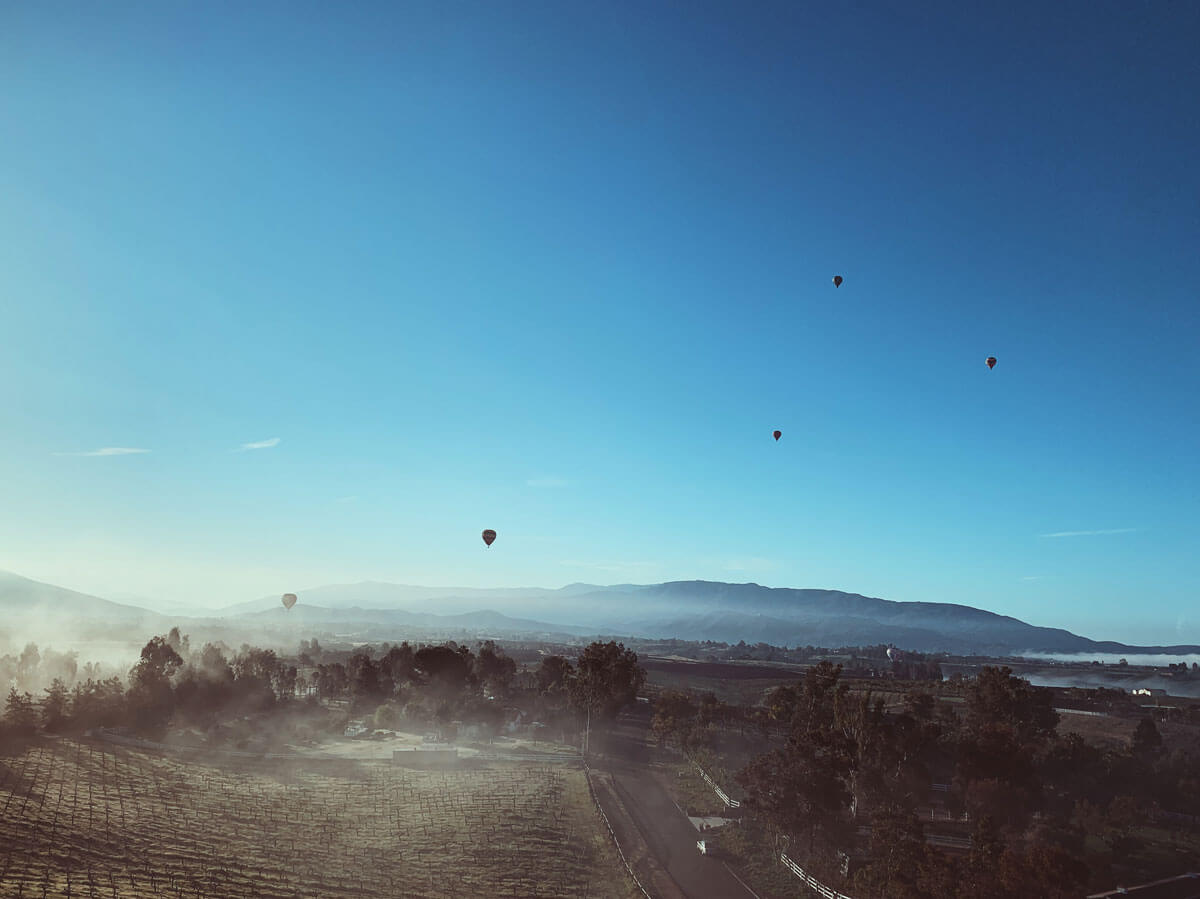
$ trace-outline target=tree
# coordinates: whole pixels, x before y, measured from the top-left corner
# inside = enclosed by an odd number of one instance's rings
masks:
[[[314,678],[315,684],[319,697],[324,700],[340,698],[345,695],[349,687],[349,679],[344,665],[336,663],[318,665]]]
[[[566,658],[556,655],[550,655],[542,659],[537,671],[537,686],[539,694],[544,696],[555,695],[566,696],[575,674],[575,669]]]
[[[1163,744],[1162,738],[1152,718],[1146,716],[1138,723],[1132,738],[1132,752],[1138,756],[1153,756],[1160,752]]]
[[[846,694],[848,687],[838,684],[843,668],[840,664],[835,666],[827,660],[822,660],[807,670],[800,684],[791,724],[793,735],[829,734],[833,731],[835,719],[835,699],[839,694]]]
[[[384,691],[381,683],[379,665],[365,653],[357,652],[349,658],[347,669],[354,706],[359,709],[371,709],[384,698]]]
[[[179,628],[176,626],[171,628],[167,636],[167,643],[182,657],[186,657],[189,653],[189,637],[186,635],[181,635]]]
[[[1001,668],[988,666],[983,668],[967,690],[967,723],[970,730],[977,733],[989,727],[1000,727],[1010,731],[1020,743],[1040,744],[1054,734],[1059,718],[1052,705],[1052,692],[1044,688],[1032,687],[1027,680],[1013,676],[1012,670],[1006,666]]]
[[[516,671],[516,662],[495,645],[494,640],[487,640],[481,644],[477,657],[477,668],[480,680],[493,694],[504,695],[508,690]]]
[[[976,819],[971,840],[971,848],[963,874],[960,896],[977,896],[981,899],[1003,899],[1007,894],[997,880],[1005,849],[1004,842],[995,821],[990,815],[984,814]]]
[[[639,664],[636,653],[625,648],[623,644],[611,641],[607,643],[594,642],[584,649],[576,662],[576,675],[571,684],[572,699],[578,709],[608,720],[614,719],[621,708],[636,701],[637,692],[645,682],[646,672]]]
[[[922,875],[926,860],[926,846],[920,822],[911,811],[892,807],[883,809],[875,814],[871,827],[871,861],[855,873],[853,880],[856,895],[886,899],[925,899],[929,894],[921,887]]]
[[[165,684],[169,685],[170,678],[183,663],[182,659],[164,636],[154,636],[141,650],[139,661],[130,672],[131,685],[135,687],[155,687]]]
[[[139,662],[130,671],[130,689],[128,698],[136,726],[145,729],[152,729],[166,725],[174,711],[174,700],[171,682],[171,677],[183,663],[182,659],[164,636],[155,636],[142,648]]]
[[[710,728],[719,721],[723,722],[727,719],[729,708],[719,700],[715,694],[710,691],[701,695],[697,710],[697,724],[703,728]]]
[[[817,837],[824,832],[833,848],[842,849],[841,841],[849,835],[846,814],[850,799],[833,756],[813,742],[805,739],[792,739],[786,747],[758,756],[735,779],[745,788],[748,802],[777,832],[806,836],[810,857],[816,846]]]
[[[873,799],[881,803],[893,784],[893,772],[897,766],[895,759],[897,749],[891,728],[886,721],[882,699],[874,699],[869,691],[855,696],[840,692],[836,695],[834,710],[836,732],[830,748],[844,757],[847,785],[851,794],[851,814],[856,818],[863,801]]]
[[[927,692],[921,690],[905,692],[904,703],[906,711],[915,719],[921,721],[927,721],[932,720],[936,703],[935,698]]]
[[[444,698],[459,697],[467,685],[473,678],[473,657],[467,647],[442,645],[421,647],[415,654],[414,661],[415,667],[435,693]]]
[[[274,706],[280,697],[277,693],[277,682],[281,663],[273,650],[263,649],[244,644],[234,657],[231,666],[234,676],[234,698],[246,710],[266,710]]]
[[[392,684],[388,692],[393,692],[403,684],[411,682],[415,677],[413,649],[407,641],[399,645],[390,647],[379,660],[379,665],[381,681]]]
[[[1145,816],[1137,799],[1129,795],[1118,795],[1109,805],[1104,817],[1107,832],[1104,837],[1114,852],[1120,856],[1127,857],[1139,848],[1141,843],[1134,834],[1135,829],[1144,822]]]
[[[316,637],[311,640],[301,640],[299,645],[298,660],[303,666],[314,666],[320,662],[322,657],[323,651]]]
[[[799,692],[796,686],[784,684],[774,689],[767,697],[765,710],[768,720],[789,726],[794,716],[799,700]]]
[[[52,680],[56,678],[62,679],[65,685],[70,685],[75,679],[78,669],[78,655],[77,651],[57,652],[48,648],[42,655],[39,674],[42,681]]]
[[[298,675],[297,668],[280,663],[276,670],[272,682],[273,687],[278,701],[289,702],[295,698]]]
[[[204,646],[199,655],[178,674],[175,686],[175,696],[177,707],[186,718],[206,728],[214,725],[218,713],[232,702],[235,694],[235,676],[232,668],[219,646],[209,643]]]
[[[46,695],[42,702],[42,721],[44,729],[50,732],[55,732],[61,729],[67,718],[69,703],[69,695],[65,683],[59,678],[55,678],[49,687],[45,689]]]
[[[665,691],[655,700],[654,711],[651,723],[651,734],[659,745],[674,744],[687,751],[686,738],[697,712],[696,707],[688,694],[678,691]]]
[[[1036,766],[1045,746],[1055,735],[1058,716],[1052,707],[1052,691],[1031,686],[1028,681],[1013,676],[1010,668],[985,667],[967,689],[966,728],[959,742],[959,760],[955,777],[958,794],[964,797],[971,814],[977,816],[989,811],[997,823],[1013,829],[1021,828],[1042,803],[1043,783]]]
[[[31,734],[35,731],[37,723],[37,714],[32,697],[29,692],[18,693],[16,687],[10,687],[6,702],[4,721],[8,728],[14,733],[25,735]]]
[[[24,647],[17,663],[16,678],[19,685],[28,690],[34,687],[41,655],[36,644],[31,642]]]

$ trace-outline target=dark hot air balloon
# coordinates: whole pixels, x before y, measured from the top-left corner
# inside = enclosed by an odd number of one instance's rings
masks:
[[[779,430],[773,430],[773,436],[776,441],[780,439],[782,432]]]
[[[836,288],[840,287],[841,283],[843,283],[843,278],[839,275],[833,277],[833,282]]]
[[[482,533],[482,538],[486,545],[490,547],[496,538],[497,534],[495,530],[489,529],[485,529]]]
[[[285,608],[289,610],[297,603],[297,596],[292,593],[286,593],[281,597],[281,601]]]
[[[986,360],[986,364],[989,369],[993,369],[997,361],[995,357],[989,356]]]

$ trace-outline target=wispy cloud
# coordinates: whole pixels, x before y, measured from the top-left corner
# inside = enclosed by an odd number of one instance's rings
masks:
[[[149,449],[124,447],[105,447],[96,450],[76,452],[57,452],[53,454],[56,456],[70,456],[87,457],[116,456],[140,454],[145,454],[151,452]]]
[[[279,437],[270,438],[270,439],[242,444],[240,449],[244,451],[251,450],[258,450],[272,448],[278,445],[281,441]]]
[[[568,486],[568,481],[564,478],[556,476],[543,476],[530,479],[526,481],[527,486],[538,488],[562,488]]]
[[[1039,535],[1044,538],[1056,538],[1105,535],[1131,533],[1137,531],[1137,528],[1118,528],[1114,529],[1085,530],[1077,531],[1066,531]]]
[[[336,498],[334,502],[343,504],[356,502],[360,498],[356,495],[350,495]]]

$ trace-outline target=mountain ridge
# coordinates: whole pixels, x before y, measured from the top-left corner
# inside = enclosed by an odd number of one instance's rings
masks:
[[[236,603],[205,615],[168,615],[0,572],[0,610],[9,621],[58,617],[161,628],[190,622],[267,620],[277,624],[285,613],[298,623],[311,617],[314,623],[365,622],[385,627],[489,627],[503,633],[555,633],[573,635],[626,634],[632,637],[829,646],[891,644],[903,649],[971,655],[1014,655],[1022,653],[1200,653],[1200,645],[1145,646],[1093,640],[1060,628],[1032,625],[1017,618],[962,604],[895,601],[832,589],[768,587],[754,583],[737,584],[696,580],[644,585],[622,584],[609,586],[575,583],[557,589],[429,587],[373,581],[326,585],[299,592],[300,604],[287,614],[276,596]]]

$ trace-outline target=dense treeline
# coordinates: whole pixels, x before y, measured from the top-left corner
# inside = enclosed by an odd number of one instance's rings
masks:
[[[800,683],[775,688],[764,705],[754,710],[725,707],[711,696],[695,699],[672,691],[659,697],[652,726],[655,736],[701,758],[710,744],[712,721],[749,719],[774,748],[758,755],[734,777],[745,792],[746,807],[767,844],[788,847],[789,854],[856,897],[898,899],[929,897],[1079,896],[1090,886],[1110,884],[1122,876],[1157,875],[1156,866],[1191,871],[1200,859],[1181,849],[1178,858],[1164,862],[1160,848],[1148,845],[1139,834],[1159,816],[1200,811],[1200,759],[1195,750],[1168,752],[1152,718],[1141,720],[1127,749],[1100,749],[1072,733],[1060,734],[1050,690],[1034,687],[1005,668],[986,668],[965,687],[965,701],[955,709],[918,687],[905,692],[904,707],[889,713],[871,692],[851,692],[839,667],[823,661],[810,669]],[[955,821],[949,828],[971,838],[970,852],[956,857],[927,844],[924,832],[935,794]]]
[[[474,650],[451,641],[441,645],[363,647],[348,653],[325,651],[316,639],[302,641],[295,658],[281,658],[272,650],[243,645],[237,652],[222,644],[206,644],[197,650],[176,628],[147,642],[125,681],[120,676],[79,678],[74,655],[67,670],[59,661],[40,697],[23,687],[36,682],[38,649],[31,644],[23,654],[18,679],[9,686],[2,726],[8,735],[30,735],[40,728],[52,733],[78,732],[95,727],[125,727],[146,736],[160,736],[168,725],[216,734],[224,722],[329,707],[342,709],[341,723],[350,715],[363,716],[377,728],[393,728],[408,724],[432,725],[444,730],[459,720],[492,735],[520,718],[561,732],[574,732],[584,719],[611,720],[620,708],[633,701],[646,676],[634,653],[618,643],[594,643],[584,648],[574,663],[561,656],[545,656],[536,668],[520,671],[515,661],[489,639]]]

